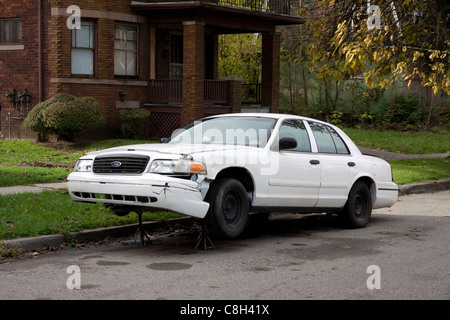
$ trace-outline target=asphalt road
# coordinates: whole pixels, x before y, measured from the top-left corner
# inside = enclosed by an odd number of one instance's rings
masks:
[[[274,217],[264,224],[250,226],[244,236],[234,240],[214,240],[216,249],[207,251],[195,250],[196,236],[192,234],[181,234],[175,237],[161,236],[150,245],[143,246],[125,241],[104,245],[67,249],[41,254],[29,259],[20,259],[0,265],[0,300],[66,299],[71,300],[90,299],[111,300],[119,299],[184,300],[253,300],[386,299],[390,300],[407,299],[433,300],[450,298],[450,190],[433,194],[421,194],[402,196],[397,204],[389,209],[375,210],[368,228],[353,230],[341,229],[336,218],[323,215],[282,215]]]

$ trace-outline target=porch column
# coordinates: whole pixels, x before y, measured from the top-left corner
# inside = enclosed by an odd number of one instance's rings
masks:
[[[183,108],[181,120],[182,127],[183,127],[196,120],[203,118],[204,112],[204,86],[205,38],[205,26],[204,22],[194,21],[185,21],[183,24],[183,35],[184,39],[183,46],[183,98],[182,100]]]
[[[270,112],[275,113],[279,112],[280,82],[280,33],[272,32],[274,33],[264,33],[262,41],[262,92],[261,100],[262,106],[270,107]]]

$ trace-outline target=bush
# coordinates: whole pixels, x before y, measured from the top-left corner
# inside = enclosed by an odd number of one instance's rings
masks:
[[[144,124],[145,120],[150,116],[150,111],[143,109],[121,109],[119,113],[120,117],[122,121],[122,132],[125,138],[137,138],[140,127]]]
[[[410,130],[414,129],[416,125],[424,120],[426,116],[426,113],[420,102],[420,97],[418,94],[411,93],[407,94],[396,94],[382,104],[379,110],[375,112],[374,119],[376,123],[388,129],[405,130]]]
[[[49,134],[51,130],[46,126],[43,112],[54,104],[61,103],[66,103],[77,99],[73,96],[65,94],[59,94],[47,100],[42,102],[34,107],[28,114],[23,124],[29,129],[36,132],[41,135]]]
[[[73,96],[64,94],[60,94],[46,101],[35,107],[29,114],[26,120],[26,124],[28,128],[39,133],[56,134],[60,140],[73,141],[74,136],[83,130],[91,127],[95,125],[99,125],[104,124],[104,120],[101,115],[99,105],[97,100],[89,97],[81,98],[77,98]]]

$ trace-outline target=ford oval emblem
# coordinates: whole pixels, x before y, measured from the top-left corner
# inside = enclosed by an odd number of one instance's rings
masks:
[[[118,161],[115,161],[111,163],[111,167],[118,168],[122,166],[122,163]]]

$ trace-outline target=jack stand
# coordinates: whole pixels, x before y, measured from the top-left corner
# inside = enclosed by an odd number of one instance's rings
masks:
[[[200,245],[203,244],[203,250],[214,249],[215,249],[215,247],[212,242],[209,236],[208,235],[207,229],[204,221],[202,221],[202,229],[200,234],[198,237],[198,241],[196,245],[195,249],[199,249]]]
[[[145,245],[146,240],[145,242],[144,236],[145,237],[151,245],[152,242],[149,235],[148,234],[143,228],[142,221],[142,212],[137,212],[139,219],[139,224],[138,229],[135,236],[135,241],[136,243],[136,238],[139,233],[140,237],[141,243],[143,245]]]

